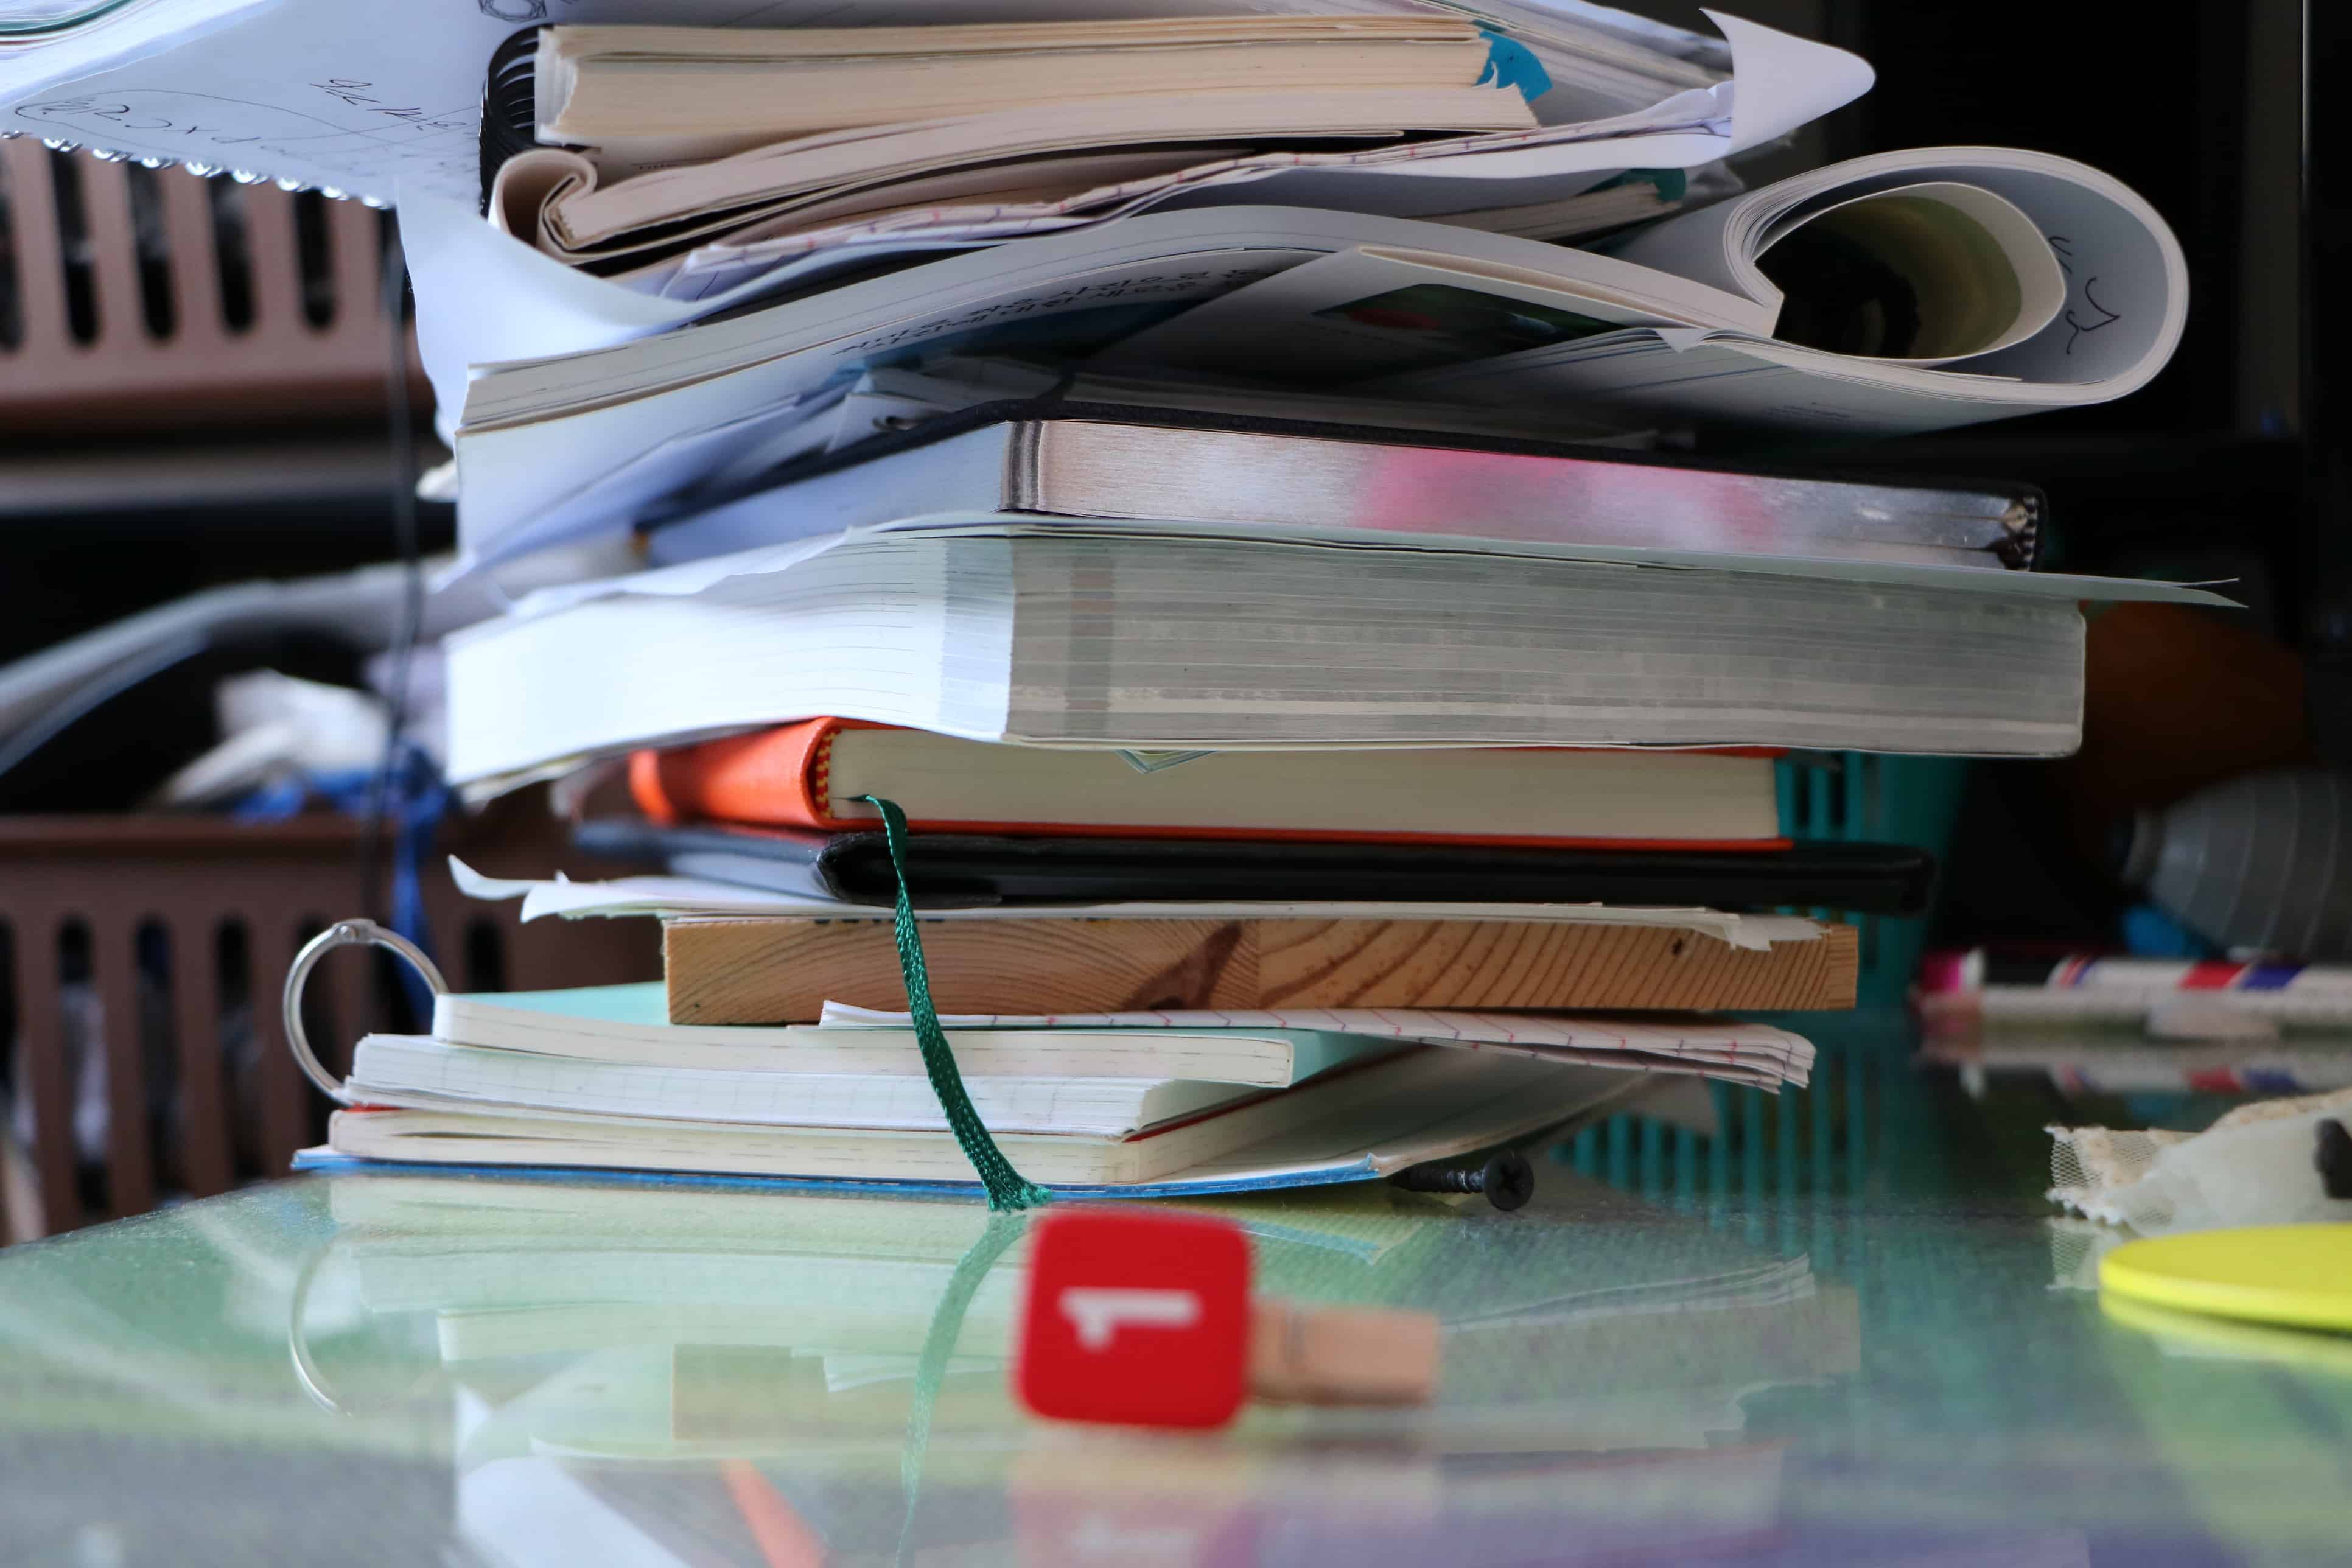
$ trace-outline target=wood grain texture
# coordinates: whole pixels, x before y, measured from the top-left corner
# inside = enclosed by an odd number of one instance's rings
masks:
[[[941,1013],[1030,1015],[1198,1008],[1392,1007],[1552,1009],[1817,1009],[1853,1006],[1858,953],[1853,927],[1828,925],[1820,939],[1747,952],[1697,933],[1656,927],[1496,921],[1076,919],[925,921],[922,932],[934,1002]],[[664,931],[669,1018],[678,1024],[752,1024],[814,1021],[826,1000],[892,1011],[908,1005],[889,921],[780,919],[674,920]]]

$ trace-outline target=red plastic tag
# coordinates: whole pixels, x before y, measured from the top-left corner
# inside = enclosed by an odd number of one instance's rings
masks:
[[[1182,1427],[1214,1427],[1233,1418],[1245,1396],[1251,1261],[1246,1235],[1223,1220],[1126,1208],[1055,1209],[1035,1221],[1026,1303],[1016,1354],[1014,1389],[1032,1412],[1057,1419]]]

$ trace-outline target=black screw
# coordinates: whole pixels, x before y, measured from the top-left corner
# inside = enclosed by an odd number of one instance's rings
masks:
[[[1483,1167],[1454,1166],[1433,1162],[1407,1168],[1392,1178],[1395,1184],[1409,1191],[1436,1193],[1484,1193],[1496,1209],[1511,1212],[1524,1205],[1533,1194],[1535,1181],[1533,1168],[1517,1150],[1504,1149],[1489,1159]]]
[[[2316,1123],[2315,1165],[2319,1173],[2324,1192],[2331,1199],[2352,1200],[2352,1132],[2348,1132],[2343,1120],[2324,1118]]]

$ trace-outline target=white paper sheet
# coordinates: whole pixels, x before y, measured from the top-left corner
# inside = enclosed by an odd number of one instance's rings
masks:
[[[1079,1027],[1257,1028],[1303,1029],[1548,1058],[1565,1052],[1588,1064],[1607,1065],[1612,1055],[1634,1053],[1653,1062],[1675,1059],[1716,1064],[1802,1086],[1808,1079],[1815,1048],[1801,1037],[1771,1026],[1700,1014],[1570,1014],[1402,1008],[1182,1009],[1090,1015],[941,1015],[941,1026],[961,1029]],[[820,1019],[822,1026],[910,1026],[911,1015],[826,1002]]]
[[[831,427],[822,417],[823,410],[841,404],[847,388],[831,384],[802,396],[762,406],[711,428],[667,439],[613,470],[598,474],[485,549],[459,555],[445,581],[452,581],[543,550],[611,531],[609,522],[617,510],[631,510],[695,484],[723,484],[730,471],[748,468],[746,475],[785,459],[781,447],[803,441],[822,446]]]
[[[608,582],[567,583],[535,591],[518,603],[516,614],[539,614],[614,593],[666,596],[698,594],[725,580],[785,571],[853,540],[898,532],[992,537],[1099,535],[1237,539],[1302,545],[1358,545],[1387,551],[1412,549],[1463,553],[1464,540],[1452,535],[1245,525],[1170,519],[1134,521],[1060,518],[1024,513],[949,512],[904,519],[890,525],[788,541],[726,555],[699,557]],[[1611,563],[1675,571],[1723,571],[2018,598],[2197,604],[2236,608],[2237,602],[2202,586],[2150,580],[2036,572],[2011,572],[1926,563],[1742,554],[1725,552],[1512,541],[1477,548],[1473,553]]]
[[[1107,223],[1160,206],[1194,206],[1229,202],[1315,205],[1406,216],[1424,208],[1424,181],[1390,178],[1407,170],[1447,169],[1450,184],[1472,178],[1483,188],[1478,205],[1516,200],[1525,181],[1486,177],[1485,154],[1442,154],[1439,143],[1418,143],[1376,153],[1262,154],[1217,162],[1088,190],[1058,200],[1015,204],[943,205],[746,243],[717,240],[694,249],[667,268],[654,268],[630,279],[667,299],[692,300],[758,282],[793,260],[846,249],[872,257],[944,243],[991,244]],[[1650,134],[1614,134],[1547,142],[1534,197],[1570,195],[1621,172],[1657,139]],[[1324,192],[1319,200],[1296,194],[1310,184]]]
[[[1143,376],[1171,371],[1265,380],[1344,383],[1493,353],[1525,342],[1549,325],[1573,337],[1597,322],[1638,326],[1771,324],[1751,301],[1651,269],[1593,264],[1614,259],[1563,247],[1549,273],[1487,268],[1447,254],[1393,247],[1360,246],[1313,260],[1188,310],[1168,321],[1129,337],[1088,362],[1089,372]],[[1409,289],[1493,302],[1455,322],[1414,309],[1399,323],[1386,307]]]
[[[1626,1047],[1664,1051],[1732,1049],[1793,1058],[1811,1055],[1811,1046],[1801,1037],[1771,1026],[1700,1014],[1660,1013],[1640,1017],[1593,1013],[1492,1011],[1470,1009],[1289,1007],[1261,1009],[1186,1009],[1063,1015],[939,1015],[946,1027],[1027,1029],[1063,1028],[1290,1029],[1420,1040]],[[827,1001],[823,1005],[819,1026],[909,1027],[912,1014]]]
[[[1672,929],[1705,935],[1746,951],[1765,951],[1776,943],[1817,940],[1824,928],[1802,917],[1736,914],[1700,909],[1615,907],[1594,904],[1314,902],[1155,903],[1135,902],[1085,906],[992,907],[920,911],[922,920],[1168,919],[1331,919],[1536,921]],[[487,877],[452,856],[448,862],[455,883],[469,897],[497,901],[522,899],[521,918],[605,916],[792,915],[889,920],[892,911],[878,907],[803,900],[695,879],[642,876],[586,882]]]

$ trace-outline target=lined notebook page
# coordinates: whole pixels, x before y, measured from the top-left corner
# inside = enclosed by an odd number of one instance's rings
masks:
[[[709,1122],[943,1131],[949,1126],[928,1079],[919,1076],[748,1072],[587,1061],[518,1051],[474,1049],[415,1037],[372,1036],[360,1042],[350,1083],[353,1095],[373,1103],[432,1106],[458,1102],[584,1114],[669,1119]],[[1255,1093],[1244,1086],[1137,1079],[974,1078],[966,1082],[976,1111],[995,1131],[1117,1134]]]
[[[1704,1015],[1662,1013],[1573,1015],[1391,1008],[1199,1010],[1090,1015],[941,1016],[943,1026],[962,1029],[1059,1027],[1286,1028],[1372,1037],[1572,1060],[1602,1059],[1628,1054],[1705,1071],[1722,1067],[1743,1079],[1759,1072],[1801,1087],[1808,1081],[1815,1048],[1801,1037],[1772,1026]],[[902,1023],[906,1016],[826,1003],[822,1018],[826,1025]]]

